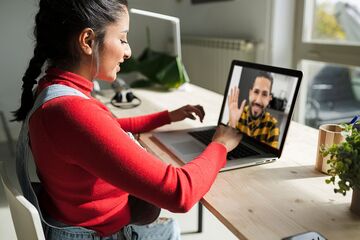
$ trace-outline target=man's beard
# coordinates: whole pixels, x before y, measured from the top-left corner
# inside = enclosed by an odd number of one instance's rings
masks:
[[[250,116],[252,120],[256,120],[260,118],[264,115],[265,111],[265,107],[262,105],[255,103],[251,103],[250,105],[249,103],[250,110],[249,108],[250,112]],[[261,108],[261,111],[257,116],[253,115],[253,113],[252,109],[253,105],[255,105],[260,108]]]

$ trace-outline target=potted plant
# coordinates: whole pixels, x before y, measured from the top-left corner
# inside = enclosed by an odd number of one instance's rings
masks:
[[[337,185],[334,190],[335,193],[339,193],[345,196],[347,192],[351,189],[353,190],[352,200],[350,208],[356,214],[360,215],[360,120],[354,124],[342,124],[343,129],[342,133],[345,137],[345,141],[341,143],[333,145],[327,148],[322,147],[321,152],[324,157],[329,156],[327,162],[331,168],[327,171],[331,178],[325,180],[327,184],[333,183],[331,184]]]
[[[126,73],[137,72],[141,73],[146,79],[138,79],[130,84],[133,88],[140,87],[146,87],[151,86],[156,84],[162,86],[167,89],[175,89],[179,87],[183,84],[190,81],[189,79],[184,66],[181,60],[178,56],[172,56],[166,53],[154,51],[147,47],[137,59],[133,57],[126,61],[122,65],[122,73]]]
[[[183,84],[189,82],[189,78],[185,68],[180,57],[171,55],[167,53],[155,51],[151,49],[150,32],[148,27],[146,33],[147,39],[147,46],[138,58],[132,57],[127,60],[121,65],[122,69],[121,73],[127,73],[136,72],[141,73],[141,78],[134,81],[129,85],[132,87],[148,87],[154,85],[158,85],[163,87],[166,89],[175,89],[179,88]]]

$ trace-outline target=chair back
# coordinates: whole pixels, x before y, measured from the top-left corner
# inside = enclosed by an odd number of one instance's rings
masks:
[[[7,175],[4,163],[0,162],[0,175],[1,181],[3,185],[5,194],[8,201],[9,206],[10,210],[16,233],[18,240],[45,240],[41,220],[39,214],[37,210],[14,186],[10,181]]]
[[[353,89],[351,78],[350,70],[345,67],[327,65],[320,70],[312,80],[311,85],[312,86],[309,92],[309,97],[316,100],[320,103],[324,102],[327,103],[335,103],[338,101],[342,101],[347,100],[352,101],[356,101],[355,95]]]

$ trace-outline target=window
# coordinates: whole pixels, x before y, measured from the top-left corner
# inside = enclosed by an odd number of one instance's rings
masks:
[[[346,0],[348,1],[340,0],[313,0],[309,1],[307,0],[305,6],[305,17],[303,40],[321,43],[349,44],[360,45],[360,2],[357,0]]]
[[[295,36],[294,57],[294,61],[304,73],[303,81],[297,108],[296,120],[316,128],[320,125],[326,123],[336,123],[347,122],[355,115],[360,113],[360,18],[360,1],[356,0],[303,0],[297,2],[296,31]]]

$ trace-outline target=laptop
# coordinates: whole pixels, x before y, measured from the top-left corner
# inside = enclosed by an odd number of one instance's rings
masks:
[[[272,162],[280,158],[284,145],[295,103],[298,93],[302,76],[302,71],[276,67],[241,61],[233,60],[225,89],[221,110],[219,114],[218,125],[228,125],[230,116],[228,97],[232,89],[239,88],[240,92],[238,99],[238,108],[244,99],[247,99],[246,104],[241,118],[237,124],[237,128],[243,133],[243,137],[239,145],[233,150],[227,154],[227,162],[225,166],[221,171],[263,164]],[[206,147],[211,142],[217,126],[210,126],[198,128],[154,133],[153,136],[182,162],[186,163],[197,157]]]

